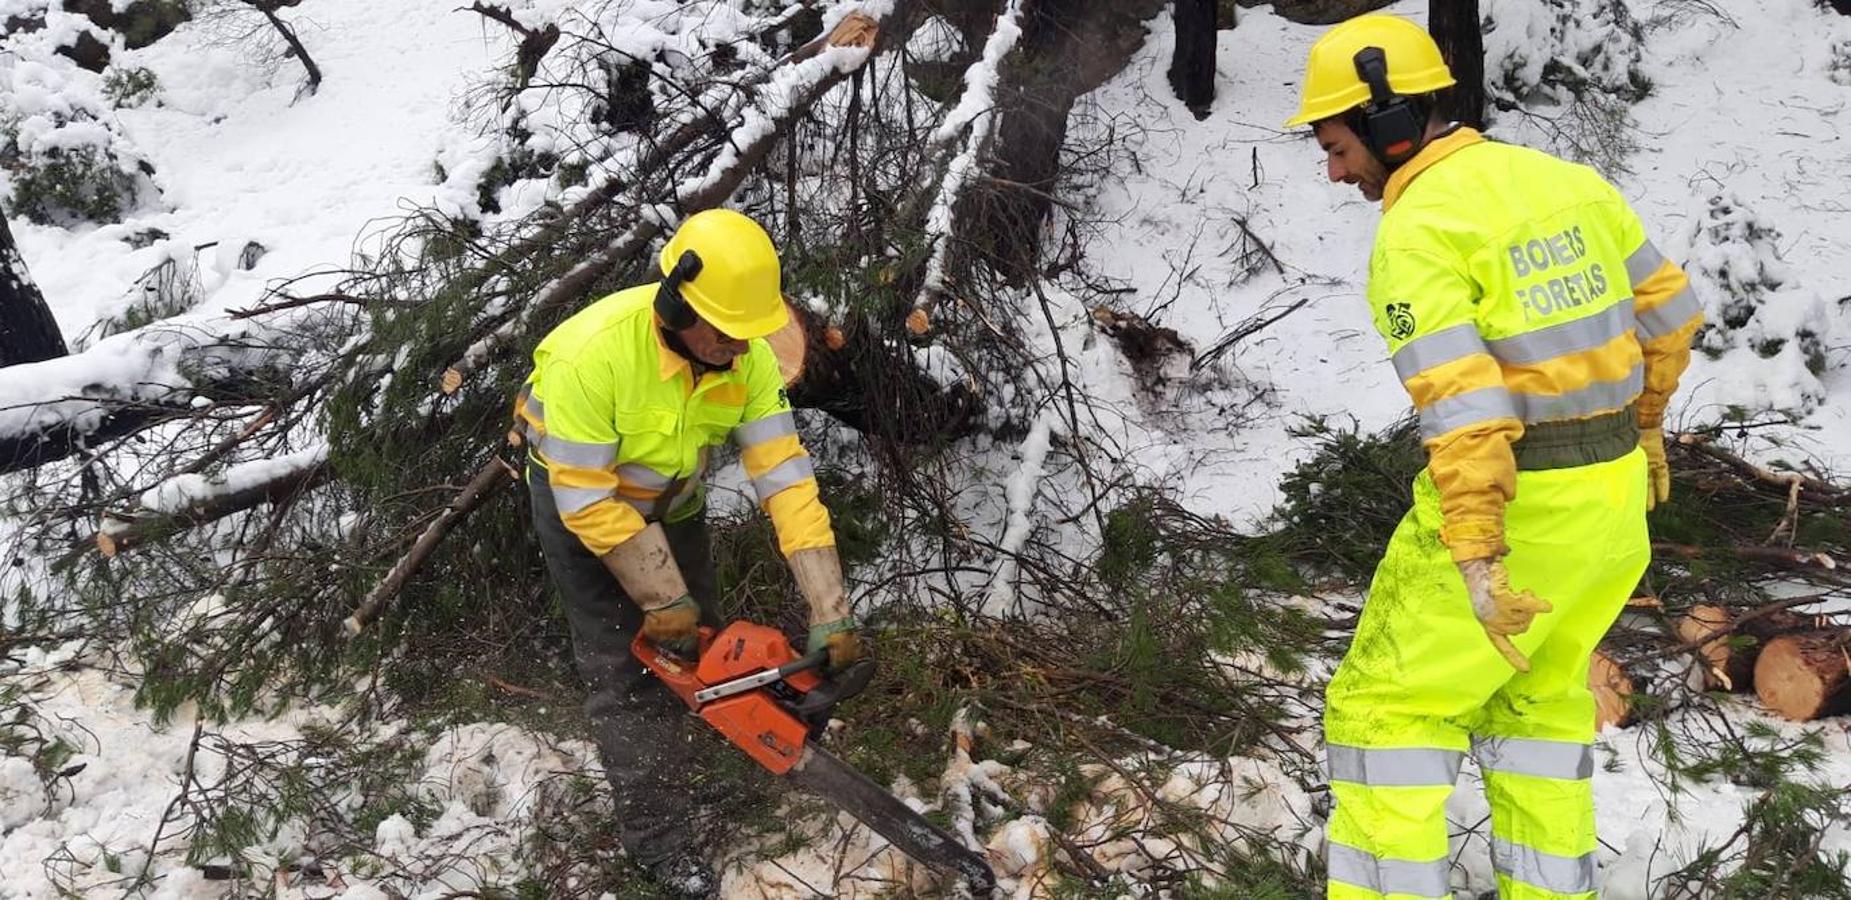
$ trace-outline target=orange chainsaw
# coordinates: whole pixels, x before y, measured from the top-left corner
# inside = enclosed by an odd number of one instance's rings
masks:
[[[701,627],[699,661],[694,664],[661,650],[638,635],[631,646],[633,655],[697,714],[772,774],[781,776],[828,800],[872,829],[911,858],[965,879],[977,897],[989,897],[996,879],[986,860],[846,763],[811,742],[828,722],[832,706],[864,689],[873,675],[873,660],[861,660],[826,678],[819,673],[828,655],[822,650],[800,657],[779,629],[739,620],[718,631]]]

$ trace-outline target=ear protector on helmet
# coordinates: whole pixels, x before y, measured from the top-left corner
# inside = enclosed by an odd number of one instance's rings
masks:
[[[1425,130],[1426,109],[1416,98],[1394,94],[1389,83],[1385,53],[1380,47],[1365,47],[1353,57],[1358,76],[1370,89],[1371,99],[1353,111],[1349,118],[1349,123],[1373,154],[1392,169],[1411,158],[1418,149]]]
[[[703,266],[702,260],[694,250],[684,250],[673,268],[660,282],[654,302],[654,310],[667,328],[677,331],[693,326],[698,320],[697,313],[681,294],[679,286],[697,277]]]

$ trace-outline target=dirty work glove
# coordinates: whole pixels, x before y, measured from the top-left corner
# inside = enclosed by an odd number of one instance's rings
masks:
[[[836,672],[867,656],[867,647],[859,632],[859,624],[851,617],[811,627],[806,647],[812,651],[825,645],[828,650],[828,669]]]
[[[701,610],[692,597],[685,595],[662,607],[645,611],[641,633],[653,644],[664,651],[687,660],[695,660],[699,651],[698,628]]]
[[[859,626],[851,614],[846,597],[843,576],[838,553],[833,546],[797,550],[789,554],[788,560],[794,579],[810,607],[812,625],[807,646],[811,651],[827,644],[830,654],[829,668],[837,671],[867,654],[859,633]]]
[[[1517,671],[1528,673],[1531,667],[1528,659],[1509,641],[1508,636],[1526,632],[1537,614],[1551,612],[1552,606],[1529,591],[1515,591],[1510,587],[1505,566],[1496,557],[1462,561],[1458,564],[1467,586],[1473,610],[1493,645]]]
[[[1649,511],[1670,498],[1671,483],[1662,428],[1641,428],[1639,446],[1647,458],[1648,472],[1648,488],[1645,502]]]

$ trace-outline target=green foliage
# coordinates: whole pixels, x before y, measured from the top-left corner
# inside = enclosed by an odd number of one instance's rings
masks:
[[[101,93],[116,109],[139,107],[155,97],[159,89],[158,79],[153,71],[143,67],[132,67],[126,68],[113,66],[105,72],[101,81]]]
[[[1850,811],[1851,792],[1844,789],[1781,780],[1755,797],[1744,807],[1745,823],[1723,843],[1703,849],[1692,861],[1660,882],[1660,895],[1675,898],[1717,898],[1721,900],[1758,900],[1773,897],[1851,899],[1851,853],[1821,849],[1828,831],[1841,827]]]
[[[119,221],[124,210],[135,197],[135,180],[122,170],[113,153],[106,149],[90,146],[50,149],[23,159],[13,147],[9,130],[5,149],[0,151],[0,163],[12,170],[13,183],[12,214],[24,216],[37,224],[55,224],[71,218],[104,223]]]
[[[1400,520],[1412,505],[1412,481],[1426,464],[1426,454],[1418,442],[1415,421],[1407,419],[1377,434],[1361,434],[1354,419],[1345,428],[1317,415],[1292,430],[1292,436],[1313,442],[1313,455],[1283,478],[1279,488],[1285,500],[1274,510],[1275,537],[1290,558],[1345,577],[1350,583],[1366,584]]]

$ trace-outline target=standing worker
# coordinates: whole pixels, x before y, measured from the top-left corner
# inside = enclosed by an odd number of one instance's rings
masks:
[[[704,518],[704,476],[710,448],[733,438],[760,504],[770,514],[784,555],[811,610],[809,648],[828,647],[830,668],[845,666],[866,652],[847,602],[829,514],[821,502],[810,458],[799,440],[777,359],[764,338],[786,324],[778,256],[767,233],[752,219],[731,210],[709,210],[686,219],[660,255],[661,282],[632,287],[599,300],[555,328],[534,350],[535,365],[516,404],[517,424],[529,449],[527,476],[537,536],[569,622],[576,661],[589,690],[585,706],[615,798],[623,847],[675,897],[711,897],[718,888],[713,870],[693,848],[684,823],[693,801],[686,777],[688,738],[683,704],[647,677],[629,649],[638,630],[659,647],[692,659],[697,650],[697,626],[718,624],[714,566]]]
[[[1434,41],[1418,25],[1389,15],[1365,15],[1331,29],[1310,49],[1301,107],[1288,126],[1312,124],[1333,181],[1351,184],[1384,208],[1370,263],[1366,298],[1417,413],[1429,463],[1413,484],[1414,504],[1390,539],[1349,650],[1327,688],[1325,725],[1334,808],[1328,829],[1328,897],[1450,897],[1448,829],[1443,810],[1468,745],[1480,763],[1492,812],[1492,854],[1500,896],[1510,898],[1594,897],[1597,886],[1591,775],[1595,706],[1587,684],[1590,654],[1620,610],[1650,559],[1644,512],[1670,495],[1661,421],[1703,317],[1681,268],[1663,258],[1622,196],[1593,170],[1529,149],[1497,143],[1435,116],[1434,93],[1455,83]]]

